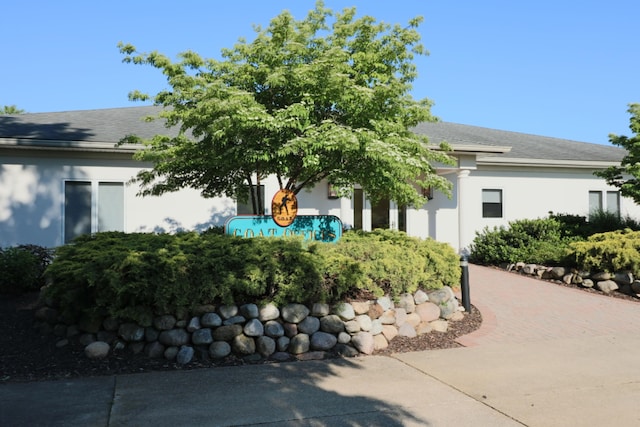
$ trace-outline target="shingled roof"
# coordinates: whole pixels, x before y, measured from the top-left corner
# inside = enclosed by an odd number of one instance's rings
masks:
[[[151,106],[44,113],[31,113],[16,115],[0,115],[0,146],[45,147],[51,149],[69,147],[81,147],[87,149],[112,147],[126,135],[134,134],[144,138],[149,138],[156,134],[166,134],[170,132],[161,121],[145,122],[144,117],[157,115],[161,107]],[[551,162],[568,161],[611,163],[619,163],[626,153],[623,149],[616,147],[486,128],[445,122],[421,123],[413,132],[428,136],[431,143],[448,142],[453,148],[464,147],[466,151],[477,151],[479,160],[508,162],[523,159],[534,159]]]

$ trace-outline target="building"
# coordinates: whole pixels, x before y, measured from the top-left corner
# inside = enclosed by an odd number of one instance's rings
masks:
[[[143,117],[157,114],[159,107],[132,107],[112,109],[0,116],[0,247],[31,243],[54,248],[80,234],[110,230],[133,232],[171,232],[179,230],[202,230],[223,223],[230,217],[247,210],[230,198],[203,199],[197,190],[186,189],[158,197],[138,197],[138,187],[128,181],[140,170],[151,166],[131,159],[136,145],[115,145],[124,135],[135,134],[145,138],[168,131],[160,122],[144,122]],[[517,219],[545,217],[550,212],[586,215],[593,209],[602,208],[640,219],[640,208],[632,200],[621,197],[617,190],[593,175],[593,171],[619,163],[625,154],[624,150],[614,147],[442,122],[419,124],[414,132],[426,135],[435,143],[445,140],[454,148],[455,166],[438,167],[438,172],[453,182],[453,195],[450,199],[440,193],[429,194],[430,201],[419,209],[399,207],[387,200],[371,206],[362,190],[356,189],[352,198],[334,198],[325,184],[298,195],[299,214],[327,214],[339,216],[346,227],[368,230],[379,227],[401,229],[414,236],[447,242],[457,249],[468,247],[477,232],[486,227],[500,226]],[[270,207],[270,197],[279,189],[275,179],[263,182],[267,214]]]

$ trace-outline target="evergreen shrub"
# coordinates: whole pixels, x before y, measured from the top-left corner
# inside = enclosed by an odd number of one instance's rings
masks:
[[[598,233],[591,236],[585,241],[577,241],[570,244],[571,256],[574,262],[577,267],[586,271],[606,271],[612,273],[618,271],[631,271],[635,276],[640,275],[640,231],[634,231],[630,229],[626,229],[603,233]]]
[[[35,245],[21,245],[4,249],[0,248],[0,293],[5,294],[18,294],[39,290],[44,284],[43,272],[50,263],[52,259],[51,251],[46,248]]]
[[[389,293],[394,296],[420,288],[438,288],[444,285],[456,286],[460,275],[458,259],[450,246],[429,240],[423,241],[407,237],[404,233],[387,231],[370,233],[348,233],[337,243],[307,243],[298,238],[256,238],[246,239],[213,232],[204,233],[154,234],[109,232],[80,237],[72,243],[57,249],[55,260],[45,272],[51,283],[45,294],[58,303],[64,316],[70,319],[110,316],[149,324],[154,314],[189,312],[196,304],[221,303],[273,302],[279,306],[288,303],[335,302],[352,295]]]

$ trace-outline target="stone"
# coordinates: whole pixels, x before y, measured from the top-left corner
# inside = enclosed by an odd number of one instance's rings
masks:
[[[312,351],[308,352],[296,355],[296,359],[301,361],[316,360],[322,360],[326,357],[326,353],[323,351]]]
[[[173,347],[179,347],[184,345],[189,342],[189,335],[186,330],[182,329],[174,329],[170,330],[165,330],[160,333],[158,340],[162,345]]]
[[[377,350],[383,350],[387,348],[389,344],[389,343],[386,339],[381,333],[380,335],[378,335],[374,336],[374,349]]]
[[[335,335],[320,331],[311,334],[310,345],[310,349],[316,350],[327,351],[334,347],[337,343],[337,338]]]
[[[79,335],[80,334],[80,330],[78,329],[77,325],[70,325],[69,327],[68,325],[66,332],[66,336],[67,338],[71,338]],[[104,332],[108,332],[106,331],[100,331],[97,333]]]
[[[200,318],[198,317],[192,317],[189,321],[188,325],[187,326],[187,331],[189,332],[193,332],[201,328]]]
[[[414,312],[415,308],[415,303],[414,298],[411,294],[407,293],[404,293],[400,295],[398,302],[395,307],[403,308],[407,314]]]
[[[310,313],[312,316],[321,317],[328,315],[330,312],[330,307],[328,304],[324,303],[314,303],[312,306],[311,313]]]
[[[404,337],[411,338],[415,338],[417,335],[415,328],[408,323],[405,323],[399,327],[398,330],[398,335]]]
[[[447,286],[443,287],[443,288],[433,291],[428,294],[430,301],[437,305],[447,301],[455,297],[455,296],[451,288]]]
[[[522,271],[523,274],[532,275],[534,275],[537,269],[537,265],[535,264],[527,264],[523,266]]]
[[[283,326],[285,332],[285,336],[289,337],[290,338],[298,334],[298,329],[297,324],[291,323],[284,323]]]
[[[383,314],[384,310],[380,304],[376,303],[370,305],[369,310],[367,314],[371,319],[376,319],[380,318]]]
[[[556,280],[560,280],[567,272],[566,273],[566,268],[562,267],[552,267],[549,271],[552,278]]]
[[[606,272],[597,272],[591,276],[591,279],[595,282],[599,281],[603,281],[610,280],[612,277],[610,273]]]
[[[275,304],[270,303],[266,305],[259,308],[259,321],[265,322],[271,320],[277,320],[280,316],[280,311]]]
[[[55,343],[55,347],[57,348],[61,348],[66,346],[69,344],[69,340],[65,338],[65,339],[60,340]]]
[[[361,314],[363,315],[357,315],[355,319],[355,320],[359,325],[359,329],[363,331],[371,331],[372,327],[372,322],[371,318],[367,315],[365,314]]]
[[[59,323],[55,325],[53,329],[53,333],[55,336],[62,337],[66,337],[67,333],[67,325]]]
[[[434,330],[433,329],[429,322],[422,322],[416,327],[416,331],[417,335],[421,335],[432,332]]]
[[[145,328],[142,327],[134,323],[124,323],[119,326],[118,332],[118,336],[124,340],[128,342],[134,342],[143,341],[145,334]]]
[[[415,328],[418,324],[420,324],[422,320],[418,314],[414,312],[407,315],[406,323],[410,325]]]
[[[464,313],[461,311],[459,310],[455,312],[446,320],[453,321],[460,321],[464,319]]]
[[[597,282],[596,285],[597,288],[604,293],[607,294],[616,290],[619,288],[616,282],[612,280],[603,280]]]
[[[235,305],[221,305],[218,309],[218,311],[223,320],[225,320],[237,315],[238,315],[238,307]]]
[[[235,336],[232,342],[232,348],[235,353],[242,355],[248,355],[252,354],[256,352],[256,347],[254,339],[243,334]]]
[[[79,336],[78,341],[80,344],[85,346],[96,341],[96,335],[89,333],[84,333]]]
[[[405,323],[407,318],[407,314],[405,309],[400,307],[396,307],[394,310],[395,321],[395,325],[398,327]]]
[[[212,343],[213,339],[212,330],[209,328],[202,328],[193,332],[191,336],[191,342],[195,345],[208,345]]]
[[[284,336],[285,332],[283,326],[278,322],[274,320],[268,320],[264,325],[264,334],[269,337],[276,338]]]
[[[328,315],[320,319],[320,329],[325,332],[337,334],[345,330],[344,322],[340,318],[338,315],[332,314],[333,315]]]
[[[288,352],[289,345],[291,340],[290,338],[285,336],[282,336],[277,338],[276,343],[277,350],[280,352]]]
[[[155,341],[146,344],[144,352],[147,357],[152,358],[159,358],[163,357],[165,349],[165,346],[158,342],[159,341]]]
[[[298,331],[305,334],[312,335],[320,329],[320,321],[317,317],[313,316],[308,316],[298,324]]]
[[[202,327],[211,328],[213,328],[218,327],[222,325],[222,319],[217,313],[211,312],[209,312],[202,315],[200,320]]]
[[[592,279],[583,279],[582,283],[580,285],[583,287],[588,288],[592,288],[594,285],[594,283]]]
[[[630,285],[633,283],[634,279],[633,274],[629,272],[616,272],[613,279],[617,284],[622,285]]]
[[[160,331],[152,327],[146,327],[145,330],[145,341],[150,342],[157,341],[159,336]]]
[[[139,342],[130,343],[129,346],[130,351],[135,355],[142,353],[145,347],[146,343],[141,341]]]
[[[636,294],[640,294],[640,280],[634,280],[634,281],[631,285],[631,287],[632,293]]]
[[[241,306],[240,307],[240,313],[244,318],[249,319],[255,319],[259,317],[259,309],[257,305],[255,304],[249,303],[251,304],[245,304]]]
[[[374,335],[376,335],[382,333],[382,329],[383,327],[382,323],[379,319],[375,319],[371,321],[371,328],[369,332],[370,332]]]
[[[262,323],[256,318],[252,318],[244,325],[243,331],[246,336],[253,337],[258,337],[264,335],[264,327]]]
[[[344,322],[344,327],[347,333],[352,334],[352,335],[360,331],[360,325],[355,319],[350,321]]]
[[[281,317],[285,322],[297,324],[306,318],[310,314],[310,310],[306,306],[302,304],[287,304],[281,311]]]
[[[223,320],[223,325],[227,326],[230,325],[239,324],[243,324],[247,321],[246,320],[243,316],[239,315],[236,315]]]
[[[125,349],[126,347],[126,342],[122,340],[116,340],[112,345],[113,350],[116,351],[120,351]]]
[[[191,362],[194,356],[194,349],[190,346],[186,346],[187,345],[180,347],[180,348],[176,356],[176,362],[179,364],[183,365],[187,364]]]
[[[110,350],[110,347],[108,343],[100,341],[95,341],[95,342],[88,344],[84,349],[85,356],[92,360],[106,358]]]
[[[340,332],[337,337],[337,339],[338,343],[342,344],[346,344],[350,342],[351,340],[351,335],[345,332]]]
[[[458,311],[458,307],[459,307],[458,301],[454,298],[449,300],[442,304],[439,304],[440,312],[440,317],[447,320],[456,312]]]
[[[118,330],[120,323],[116,318],[112,317],[108,317],[104,319],[102,323],[102,327],[104,330],[114,332]]]
[[[279,362],[283,362],[291,360],[291,356],[288,352],[282,351],[278,351],[271,355],[271,359]]]
[[[59,312],[55,309],[47,306],[43,306],[37,310],[34,314],[35,319],[39,321],[46,322],[52,324],[58,321],[59,316]]]
[[[261,336],[256,339],[256,347],[257,353],[266,358],[270,356],[275,353],[276,349],[276,342],[273,338],[266,336]]]
[[[77,325],[80,330],[84,332],[95,334],[101,329],[102,325],[102,321],[100,318],[89,316],[82,316],[79,320]]]
[[[350,303],[346,303],[342,302],[344,303],[339,303],[335,305],[333,309],[333,313],[339,316],[342,320],[346,321],[353,320],[356,315],[353,307]]]
[[[420,305],[430,300],[427,293],[422,290],[417,290],[415,294],[414,295],[414,301],[416,305]]]
[[[292,337],[288,347],[288,351],[292,354],[299,354],[304,353],[309,351],[310,345],[310,339],[309,335],[305,334],[298,334]]]
[[[359,351],[354,347],[350,345],[342,344],[337,344],[335,348],[334,349],[338,354],[344,357],[355,357],[359,355]]]
[[[440,317],[440,309],[437,305],[430,302],[426,302],[423,304],[421,304],[416,307],[416,314],[418,314],[423,322],[428,322],[436,320]]]
[[[372,354],[375,349],[374,338],[372,334],[368,332],[360,332],[352,337],[351,344],[361,353],[369,355]]]
[[[350,303],[352,306],[356,315],[356,316],[364,314],[367,314],[369,310],[371,304],[369,302],[363,301],[355,301]]]
[[[383,297],[378,298],[376,302],[382,307],[383,311],[387,311],[392,309],[394,307],[391,298],[387,296],[383,296]]]
[[[440,332],[447,332],[448,328],[448,322],[445,320],[439,319],[441,320],[436,320],[429,323],[433,330],[433,331]]]
[[[383,325],[392,325],[396,323],[395,312],[394,310],[389,310],[384,312],[384,313],[379,319]]]
[[[174,328],[186,328],[187,325],[187,321],[185,320],[177,320],[175,325]]]
[[[166,347],[164,354],[165,359],[172,361],[175,360],[179,351],[179,347],[172,346],[167,348]]]
[[[164,330],[168,330],[173,329],[177,322],[176,318],[172,315],[164,315],[153,318],[153,325],[156,329],[161,331]]]
[[[117,334],[114,332],[101,330],[103,331],[99,331],[96,335],[96,340],[98,341],[102,341],[111,344],[117,339]]]
[[[214,359],[220,359],[225,357],[231,354],[231,347],[229,343],[225,341],[214,341],[209,347],[209,356]]]
[[[570,273],[564,275],[561,280],[566,284],[571,284],[573,280],[574,276],[572,273]]]
[[[242,326],[236,324],[234,325],[229,325],[223,326],[216,328],[213,332],[213,337],[215,341],[232,341],[235,337],[243,332]]]

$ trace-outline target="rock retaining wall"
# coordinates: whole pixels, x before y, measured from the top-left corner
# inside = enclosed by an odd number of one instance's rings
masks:
[[[197,307],[192,315],[180,317],[172,313],[155,317],[149,326],[108,318],[93,322],[82,322],[72,325],[64,324],[56,309],[45,305],[35,312],[40,330],[60,336],[57,346],[63,347],[73,342],[83,345],[87,358],[105,358],[112,352],[129,351],[136,354],[142,353],[151,358],[164,358],[185,365],[196,359],[223,359],[231,355],[255,361],[262,359],[280,360],[322,358],[329,352],[350,356],[369,354],[386,347],[395,336],[415,337],[420,334],[446,332],[449,322],[461,319],[463,310],[450,287],[428,292],[420,290],[413,294],[402,295],[395,304],[388,296],[373,301],[342,303],[332,306],[320,303],[310,305],[290,304],[280,308],[272,304],[260,307],[254,304],[219,306],[206,305]]]
[[[606,294],[616,291],[629,295],[640,297],[640,280],[635,279],[631,272],[623,271],[617,272],[613,274],[605,272],[598,272],[594,273],[561,267],[551,267],[521,262],[514,264],[507,264],[500,266],[509,271],[513,271],[528,275],[535,276],[541,279],[561,281],[567,284],[574,284],[583,287],[596,289]]]

